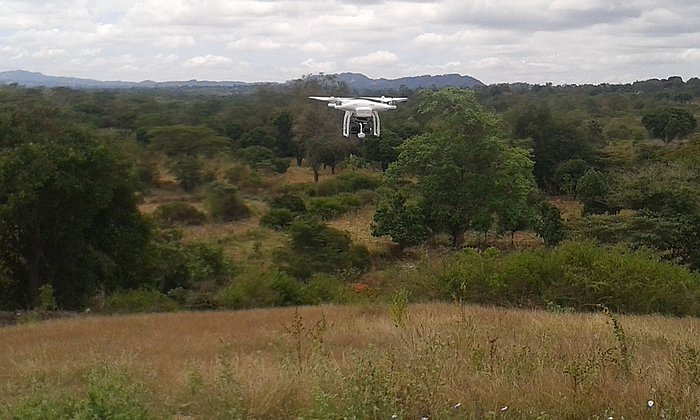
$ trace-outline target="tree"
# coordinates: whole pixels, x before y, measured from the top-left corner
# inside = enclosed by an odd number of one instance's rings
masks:
[[[427,123],[433,131],[406,140],[398,149],[399,153],[398,160],[391,164],[387,173],[390,180],[397,183],[404,175],[408,175],[408,181],[414,180],[419,196],[418,201],[424,213],[427,226],[434,232],[444,232],[449,234],[455,247],[462,245],[464,232],[469,228],[485,228],[485,221],[492,220],[506,200],[522,200],[534,186],[532,175],[532,163],[526,150],[515,148],[511,149],[496,136],[497,119],[477,104],[472,91],[460,89],[446,89],[438,92],[423,91],[419,97],[419,112],[429,116]],[[519,182],[511,181],[514,175]]]
[[[680,108],[665,108],[645,113],[642,119],[642,123],[652,137],[661,139],[668,144],[675,139],[685,137],[696,129],[697,125],[697,121],[691,112],[685,110]]]
[[[559,244],[565,238],[565,228],[561,216],[560,210],[554,205],[547,202],[542,202],[540,206],[540,211],[541,217],[540,221],[536,226],[536,232],[543,239],[546,246],[553,247]]]
[[[289,230],[291,241],[289,249],[278,254],[278,260],[285,266],[285,270],[298,279],[307,279],[315,273],[325,272],[330,273],[344,270],[353,269],[361,272],[370,267],[371,263],[366,247],[353,244],[351,240],[347,234],[324,224],[313,220],[296,220],[291,223]]]
[[[573,159],[583,159],[589,161],[593,156],[593,141],[598,141],[594,138],[590,139],[591,135],[590,127],[578,118],[559,113],[555,114],[546,106],[528,103],[516,111],[513,123],[513,134],[516,139],[531,139],[535,164],[533,171],[539,186],[545,189],[552,189],[553,178],[555,170],[560,163]]]
[[[559,164],[554,174],[553,179],[558,190],[576,199],[576,187],[581,177],[590,169],[590,165],[583,159],[571,159]]]
[[[609,210],[608,201],[608,196],[610,189],[606,176],[602,173],[594,169],[589,169],[578,182],[576,189],[578,195],[583,204],[583,214],[602,214]]]
[[[407,247],[422,243],[429,238],[430,234],[428,227],[426,226],[422,208],[416,203],[406,203],[406,197],[400,193],[396,193],[391,196],[389,200],[380,206],[375,213],[373,222],[371,225],[371,234],[376,237],[387,235],[403,250]]]
[[[115,154],[96,141],[92,133],[77,129],[70,126],[55,132],[24,133],[21,143],[0,149],[0,271],[2,294],[10,297],[5,304],[13,307],[28,307],[37,305],[40,286],[48,284],[54,289],[59,306],[66,308],[79,308],[98,288],[106,291],[139,286],[145,279],[143,261],[150,238],[150,230],[137,209],[137,181],[131,168]]]

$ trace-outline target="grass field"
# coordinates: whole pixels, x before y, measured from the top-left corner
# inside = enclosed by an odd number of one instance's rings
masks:
[[[127,413],[126,419],[142,413],[144,418],[393,418],[527,418],[694,418],[700,406],[700,320],[648,316],[640,317],[497,309],[451,304],[406,305],[399,294],[389,306],[329,306],[226,312],[161,314],[118,317],[91,317],[22,325],[0,329],[0,408],[0,415],[7,418],[89,418],[91,413]]]

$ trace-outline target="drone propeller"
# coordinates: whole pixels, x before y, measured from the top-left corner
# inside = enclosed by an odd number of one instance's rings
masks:
[[[408,100],[408,98],[404,98],[404,97],[400,98],[386,97],[382,96],[380,97],[362,97],[362,99],[366,99],[383,103],[390,103],[403,102]]]

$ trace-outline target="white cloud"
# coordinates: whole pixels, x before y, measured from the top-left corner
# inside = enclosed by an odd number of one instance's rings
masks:
[[[397,55],[391,52],[387,51],[375,51],[377,52],[370,53],[366,55],[353,57],[347,60],[348,64],[354,65],[367,66],[382,65],[391,64],[397,62],[399,59]]]
[[[626,81],[648,77],[699,76],[700,3],[689,0],[501,0],[305,0],[283,1],[259,0],[122,0],[115,2],[91,0],[0,0],[0,71],[19,68],[60,75],[131,80],[157,80],[203,78],[253,81],[290,79],[309,72],[360,71],[374,77],[393,77],[440,72],[458,72],[474,76],[486,82],[518,81],[568,83]]]
[[[229,58],[222,56],[208,54],[204,56],[196,56],[189,59],[185,61],[184,65],[190,67],[198,67],[203,66],[207,67],[212,66],[220,66],[229,64],[233,62],[233,60]]]

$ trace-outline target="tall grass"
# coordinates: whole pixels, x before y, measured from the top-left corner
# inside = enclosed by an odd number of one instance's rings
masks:
[[[199,418],[421,418],[599,418],[689,418],[696,414],[700,401],[700,337],[693,332],[700,328],[700,320],[667,318],[656,316],[622,316],[600,310],[584,314],[491,308],[445,304],[407,305],[399,292],[390,311],[388,306],[314,307],[210,313],[182,313],[64,320],[5,328],[0,333],[0,418],[76,418],[88,408],[125,413],[137,411],[150,418],[194,417]]]

